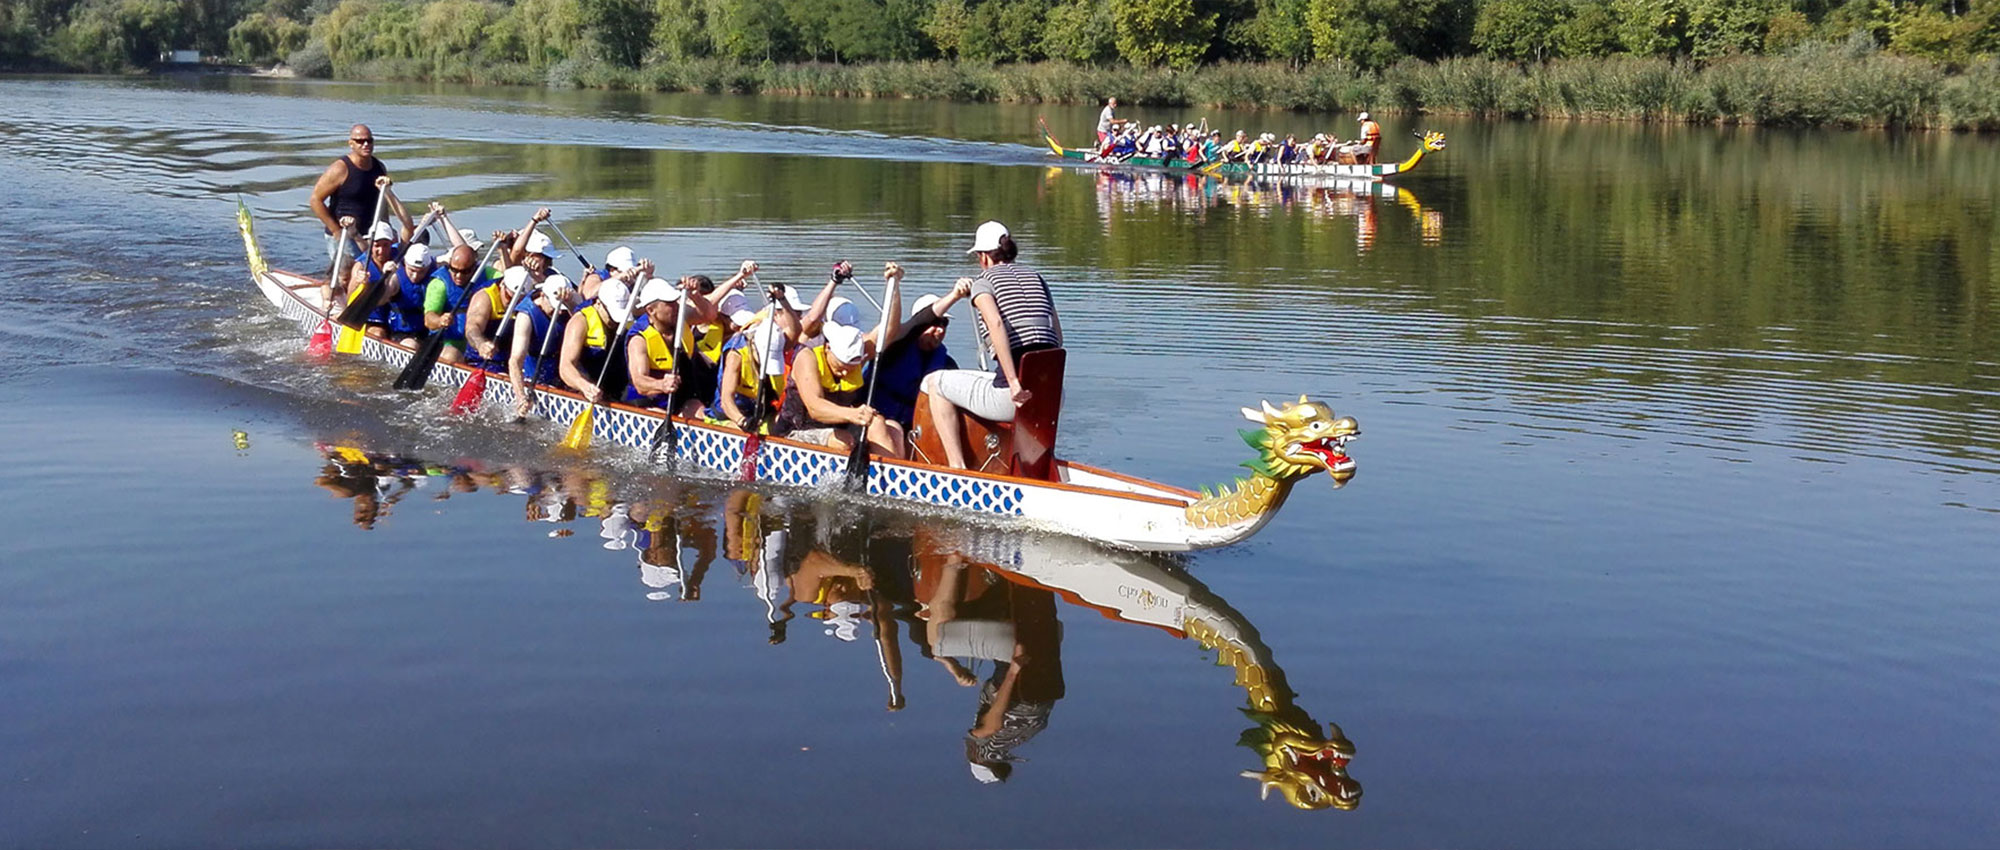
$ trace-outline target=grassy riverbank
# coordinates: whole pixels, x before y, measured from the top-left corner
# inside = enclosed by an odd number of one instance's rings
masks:
[[[342,78],[534,85],[622,90],[897,98],[1066,104],[1094,103],[1112,95],[1131,105],[1193,106],[1334,112],[1359,110],[1520,118],[2000,131],[2000,60],[1989,60],[1953,74],[1928,61],[1884,54],[1850,55],[1828,46],[1777,56],[1743,56],[1698,63],[1636,57],[1575,59],[1525,65],[1480,58],[1408,61],[1375,72],[1336,62],[1295,68],[1276,64],[1221,64],[1186,70],[1040,63],[999,65],[963,62],[926,62],[755,64],[719,59],[661,61],[633,69],[571,59],[539,71],[522,64],[477,65],[378,59],[341,70]]]

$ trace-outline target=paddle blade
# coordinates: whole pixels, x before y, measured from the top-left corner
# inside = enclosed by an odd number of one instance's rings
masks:
[[[857,429],[854,446],[850,452],[845,479],[843,481],[843,489],[850,493],[861,493],[866,491],[870,462],[870,446],[866,438],[865,430]]]
[[[333,347],[332,332],[332,325],[330,321],[323,321],[321,325],[310,335],[306,350],[307,356],[314,359],[321,360],[327,359],[331,355]]]
[[[758,430],[753,430],[746,439],[742,463],[739,473],[739,481],[746,483],[755,481],[757,473],[757,457],[761,450],[763,440],[763,436]]]
[[[421,389],[426,385],[430,373],[441,353],[443,345],[442,332],[433,332],[418,346],[411,359],[394,382],[395,389]]]
[[[449,412],[453,415],[467,415],[477,412],[483,400],[487,377],[487,372],[482,369],[474,372],[454,397],[449,407]]]
[[[359,354],[362,350],[362,345],[365,333],[358,328],[341,325],[335,333],[335,352],[341,354]]]
[[[561,443],[562,448],[578,451],[588,450],[592,440],[594,404],[585,408],[573,422]]]
[[[664,449],[668,459],[678,459],[678,432],[670,416],[663,419],[653,434],[650,442],[649,451],[656,461]]]

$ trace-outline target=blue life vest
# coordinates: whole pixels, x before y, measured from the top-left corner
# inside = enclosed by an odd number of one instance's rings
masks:
[[[391,333],[398,335],[420,335],[428,332],[423,321],[423,304],[429,281],[436,276],[435,271],[416,280],[410,279],[403,264],[397,264],[390,279],[396,291],[389,305],[388,326]]]
[[[516,322],[523,316],[530,322],[531,334],[525,354],[523,368],[525,378],[540,383],[547,383],[553,370],[548,368],[558,361],[561,355],[560,340],[564,333],[568,315],[553,319],[542,310],[531,298],[516,309]]]
[[[924,352],[913,337],[917,332],[885,350],[879,360],[882,382],[877,386],[873,406],[886,418],[897,421],[907,428],[912,424],[914,408],[923,378],[932,372],[959,367],[943,345],[932,351]]]
[[[513,334],[513,324],[507,322],[504,334],[501,327],[506,316],[505,312],[511,303],[504,288],[496,282],[481,287],[475,291],[464,312],[458,316],[456,326],[462,340],[465,316],[475,310],[486,311],[488,315],[486,332],[495,345],[495,353],[491,359],[483,357],[468,344],[465,353],[467,363],[478,368],[500,371],[506,371]],[[486,281],[489,277],[483,273],[481,280]]]

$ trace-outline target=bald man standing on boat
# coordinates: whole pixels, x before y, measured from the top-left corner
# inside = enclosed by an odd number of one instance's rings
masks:
[[[379,196],[387,189],[378,183],[387,176],[387,168],[374,154],[374,137],[368,125],[356,124],[351,127],[347,137],[349,151],[329,165],[313,187],[309,208],[320,221],[327,235],[329,256],[333,255],[335,240],[341,228],[337,222],[343,217],[351,217],[364,228],[373,226]]]

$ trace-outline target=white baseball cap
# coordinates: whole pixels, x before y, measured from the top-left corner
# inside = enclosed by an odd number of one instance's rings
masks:
[[[718,306],[718,311],[739,327],[748,326],[756,317],[756,313],[750,309],[747,297],[739,291],[734,291],[725,296]]]
[[[675,303],[681,298],[681,291],[673,284],[663,279],[653,278],[645,283],[639,292],[635,305],[635,309],[642,309],[653,303]]]
[[[403,259],[406,264],[412,264],[422,266],[427,266],[432,262],[429,247],[423,243],[412,243],[404,253]]]
[[[827,318],[830,322],[852,326],[859,326],[862,321],[857,307],[848,298],[836,296],[829,301]]]
[[[536,287],[541,294],[552,301],[560,301],[572,288],[569,280],[559,275],[550,275]]]
[[[860,363],[866,356],[863,332],[851,326],[828,323],[823,331],[826,341],[825,346],[828,354],[843,363],[852,365]]]
[[[398,230],[387,221],[377,221],[370,231],[370,241],[396,241],[399,235]]]
[[[485,246],[485,242],[477,238],[477,232],[470,228],[459,228],[458,233],[462,241],[471,247],[476,251],[482,250]]]
[[[1366,121],[1370,120],[1371,115],[1367,112],[1360,112],[1357,120]]]
[[[1004,225],[997,221],[988,221],[981,224],[977,229],[973,246],[965,253],[969,254],[997,250],[1000,246],[1000,238],[1010,236],[1010,232]]]
[[[501,283],[504,289],[511,293],[519,293],[531,276],[526,268],[521,266],[511,266],[504,271],[501,278]]]
[[[615,323],[623,324],[630,318],[631,306],[628,302],[632,293],[629,287],[623,282],[614,278],[603,283],[598,290],[597,300],[607,311]]]
[[[911,311],[910,318],[914,318],[917,313],[941,300],[940,296],[933,294],[927,294],[916,300]],[[949,308],[936,314],[938,318],[950,319]]]
[[[531,235],[526,244],[525,248],[528,253],[538,253],[554,259],[560,256],[553,246],[552,241],[545,233],[536,232]]]
[[[628,247],[620,246],[609,253],[606,260],[606,264],[612,271],[624,271],[637,268],[637,262],[634,252]]]

